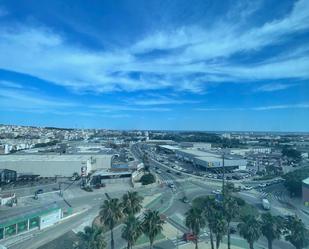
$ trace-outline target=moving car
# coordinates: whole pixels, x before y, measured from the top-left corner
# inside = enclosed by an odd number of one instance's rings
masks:
[[[43,193],[43,189],[39,189],[35,192],[36,196],[38,194],[42,194]]]
[[[183,203],[189,203],[189,201],[187,197],[186,196],[182,198]]]
[[[175,185],[172,183],[170,183],[169,186],[171,188],[175,188]]]
[[[262,199],[262,205],[265,210],[270,210],[270,203],[267,199],[263,198],[265,199]]]
[[[251,186],[244,186],[244,188],[242,189],[247,190],[252,190],[254,188]]]

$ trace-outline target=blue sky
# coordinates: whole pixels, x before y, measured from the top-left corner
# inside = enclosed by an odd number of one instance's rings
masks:
[[[225,1],[207,0],[160,0],[94,1],[0,0],[0,123],[10,124],[90,128],[136,129],[285,131],[309,131],[309,1],[273,0],[229,0]]]

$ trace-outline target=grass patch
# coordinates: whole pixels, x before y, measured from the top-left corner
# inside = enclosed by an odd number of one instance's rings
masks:
[[[144,244],[149,243],[149,240],[147,236],[143,234],[143,235],[139,237],[139,238],[135,244],[136,245],[140,245]],[[165,238],[165,236],[161,233],[160,233],[156,236],[154,241],[161,240]]]

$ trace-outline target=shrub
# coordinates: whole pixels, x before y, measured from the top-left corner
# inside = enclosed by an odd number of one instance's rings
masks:
[[[143,175],[140,180],[140,182],[143,184],[141,185],[146,185],[154,183],[156,180],[154,175],[150,173],[146,173],[148,174]]]

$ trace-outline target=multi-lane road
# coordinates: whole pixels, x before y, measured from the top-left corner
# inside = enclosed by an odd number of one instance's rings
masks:
[[[157,175],[165,186],[167,191],[169,185],[172,184],[176,187],[172,192],[173,196],[171,199],[172,203],[164,213],[167,217],[172,216],[176,213],[184,215],[190,204],[185,204],[180,201],[183,196],[186,196],[190,202],[191,201],[198,196],[210,194],[215,189],[221,189],[221,181],[210,179],[199,180],[196,176],[188,174],[182,174],[180,175],[176,173],[177,171],[162,163],[156,160],[152,153],[148,152],[149,158],[150,170],[157,174]],[[258,191],[255,189],[246,191],[242,191],[236,195],[244,199],[246,202],[257,207],[262,212],[264,211],[261,204],[261,200],[266,197],[271,201],[271,213],[275,215],[279,215],[283,216],[288,215],[293,215],[297,214],[304,222],[308,227],[309,223],[308,215],[303,212],[296,207],[289,205],[282,183],[278,183],[268,187],[262,188]],[[131,151],[136,158],[142,160],[145,151],[137,144],[132,146]],[[293,248],[285,241],[277,241],[274,246],[274,248]],[[187,189],[184,186],[187,181],[196,186],[195,188]],[[261,239],[260,243],[266,246],[264,239]],[[178,226],[172,222],[171,222],[171,225]],[[157,170],[155,169],[159,169],[159,175]]]

